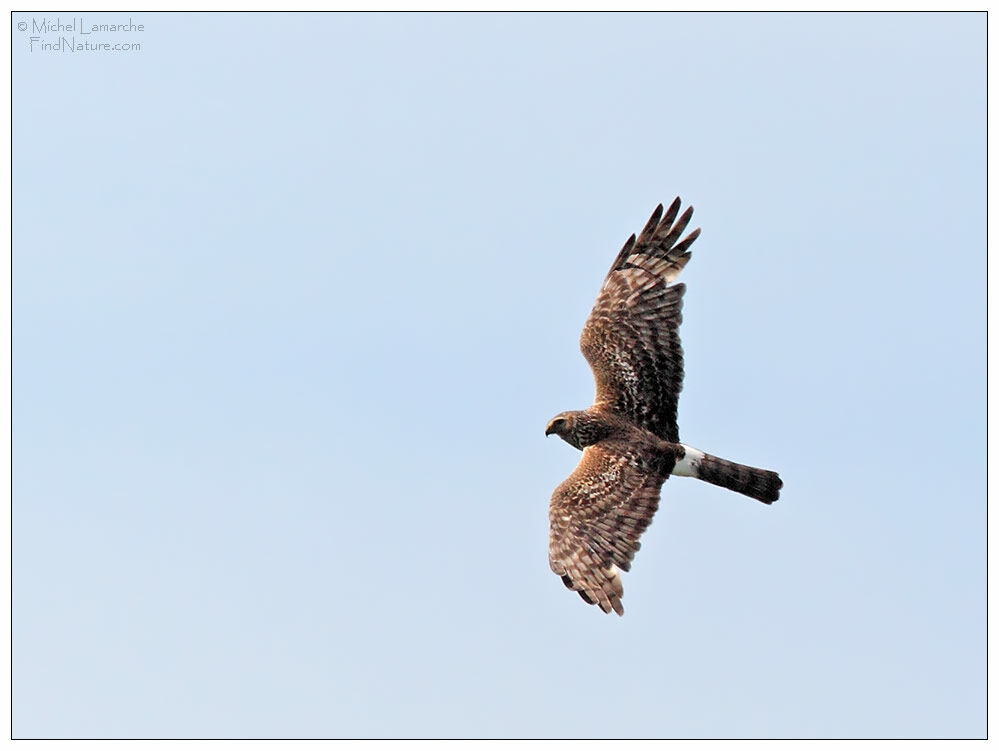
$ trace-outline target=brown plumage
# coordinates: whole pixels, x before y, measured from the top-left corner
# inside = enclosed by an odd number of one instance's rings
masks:
[[[782,482],[776,473],[720,459],[678,442],[677,403],[683,380],[683,355],[678,333],[685,285],[673,281],[692,256],[688,249],[701,231],[697,228],[679,241],[694,211],[690,207],[677,219],[681,202],[678,197],[665,213],[660,204],[638,237],[631,236],[615,259],[582,332],[580,347],[594,374],[596,385],[595,403],[586,410],[560,413],[549,422],[545,435],[556,434],[584,453],[578,467],[555,491],[551,499],[549,558],[552,570],[588,603],[597,604],[605,612],[623,613],[620,571],[627,571],[658,506],[661,487],[671,474],[689,476],[744,494],[768,504],[778,499]]]

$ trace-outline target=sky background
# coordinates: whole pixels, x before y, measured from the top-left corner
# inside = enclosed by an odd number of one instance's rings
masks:
[[[32,32],[48,16],[13,14],[13,733],[15,737],[983,737],[986,732],[986,81],[985,14],[943,15],[171,15],[132,13],[142,32]],[[625,583],[625,617],[607,616],[566,590],[547,565],[547,508],[552,490],[574,469],[579,453],[543,430],[552,414],[589,405],[594,387],[577,339],[607,269],[624,240],[676,194],[697,209],[681,334],[687,362],[679,425],[684,442],[730,459],[778,470],[786,485],[772,508],[692,479],[673,478]],[[141,44],[132,52],[59,52],[40,48],[59,40]],[[128,23],[128,13],[83,15],[83,25]]]

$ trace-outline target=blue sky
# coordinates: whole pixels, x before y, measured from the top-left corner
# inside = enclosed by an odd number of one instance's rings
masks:
[[[938,737],[986,735],[985,14],[957,15],[171,15],[132,13],[143,31],[97,32],[86,41],[140,44],[138,51],[63,52],[31,47],[60,37],[30,26],[52,16],[13,14],[13,732],[16,737]],[[547,500],[579,458],[574,449],[542,432],[552,414],[590,404],[593,386],[577,337],[613,255],[659,203],[678,195],[696,207],[682,330],[687,376],[680,404],[681,439],[713,454],[781,471],[785,491],[772,508],[690,479],[672,478],[625,584],[625,618],[606,616],[565,589],[547,565]],[[126,14],[83,15],[83,25],[129,23]]]

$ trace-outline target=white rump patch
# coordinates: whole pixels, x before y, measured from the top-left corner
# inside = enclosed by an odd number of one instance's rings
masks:
[[[681,444],[685,452],[685,456],[681,460],[677,461],[671,473],[672,475],[679,476],[697,477],[697,467],[700,461],[705,456],[704,452],[698,450],[687,445]]]

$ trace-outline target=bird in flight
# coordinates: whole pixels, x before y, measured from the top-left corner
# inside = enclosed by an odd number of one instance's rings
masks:
[[[640,545],[639,540],[658,508],[661,487],[671,475],[691,477],[743,494],[769,505],[778,499],[782,483],[777,473],[728,461],[680,443],[677,425],[677,403],[683,380],[683,355],[678,332],[685,284],[673,282],[692,256],[688,249],[700,233],[699,227],[680,240],[694,212],[691,206],[677,219],[681,203],[678,197],[664,214],[660,203],[639,236],[631,235],[612,264],[581,335],[580,347],[594,374],[597,388],[594,403],[585,410],[561,412],[546,426],[546,435],[556,435],[583,452],[577,468],[553,493],[550,506],[549,562],[553,571],[588,603],[623,616],[621,571],[627,571]]]

